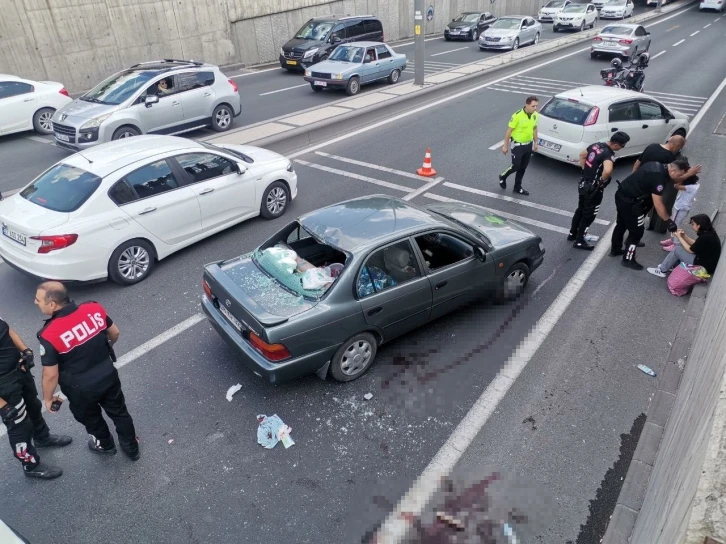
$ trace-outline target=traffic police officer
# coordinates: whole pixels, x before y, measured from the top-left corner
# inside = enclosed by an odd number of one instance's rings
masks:
[[[617,220],[612,236],[611,256],[623,255],[622,265],[635,270],[644,269],[635,259],[637,246],[645,230],[644,224],[646,215],[652,207],[667,225],[668,230],[674,233],[677,229],[676,223],[670,218],[664,203],[662,196],[667,184],[671,183],[673,179],[679,179],[689,168],[688,162],[684,159],[679,159],[669,164],[665,165],[655,162],[646,163],[620,183],[615,198],[617,213]],[[626,229],[628,233],[625,250],[623,248],[623,240]]]
[[[615,132],[607,143],[601,142],[590,145],[580,153],[580,164],[582,168],[582,176],[578,188],[578,206],[573,216],[571,228],[567,239],[574,242],[572,247],[585,250],[591,250],[595,247],[587,243],[585,235],[589,227],[595,219],[601,204],[605,187],[610,183],[614,164],[614,153],[624,148],[631,138],[625,132]]]
[[[0,417],[6,426],[11,447],[15,456],[21,462],[26,476],[41,479],[53,479],[62,475],[61,469],[40,463],[36,447],[61,447],[69,445],[72,441],[70,437],[51,434],[41,412],[42,406],[33,377],[30,371],[34,365],[34,355],[21,338],[4,320],[0,319]]]
[[[94,452],[104,454],[116,454],[116,448],[114,440],[102,415],[101,408],[115,424],[121,449],[134,461],[140,457],[138,442],[133,421],[127,409],[118,373],[113,364],[114,355],[111,347],[118,339],[120,332],[102,306],[96,302],[87,302],[77,305],[70,300],[66,288],[58,282],[45,282],[37,288],[35,303],[44,314],[50,316],[38,334],[41,350],[41,362],[43,366],[43,400],[49,408],[55,399],[54,392],[59,384],[69,401],[70,409],[76,420],[84,425],[90,436],[88,447]]]
[[[537,96],[531,96],[526,99],[525,106],[513,114],[509,121],[507,130],[505,134],[502,152],[506,155],[511,147],[512,164],[503,172],[499,176],[499,184],[502,189],[506,189],[506,180],[510,174],[515,173],[514,193],[526,195],[530,193],[522,188],[522,182],[525,171],[529,163],[532,153],[538,150],[537,135],[537,126],[539,114],[537,112],[538,100]]]

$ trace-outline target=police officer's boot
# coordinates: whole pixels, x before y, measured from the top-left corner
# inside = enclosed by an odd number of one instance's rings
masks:
[[[60,477],[64,472],[59,468],[40,463],[33,467],[26,465],[23,467],[25,476],[31,478],[50,480]]]
[[[573,244],[573,248],[584,250],[591,251],[593,250],[595,246],[591,245],[585,240],[584,236],[578,236],[576,240],[575,240]]]
[[[41,440],[39,439],[34,439],[34,445],[38,448],[64,447],[72,443],[72,439],[70,436],[62,435],[56,435],[50,434],[49,436]]]
[[[93,436],[89,437],[88,445],[89,449],[95,453],[111,455],[115,455],[117,452],[115,445],[113,443],[108,447],[102,447],[101,442]]]
[[[622,266],[638,271],[643,270],[643,266],[635,260],[635,255],[636,245],[632,245],[628,247],[628,248],[621,262]]]

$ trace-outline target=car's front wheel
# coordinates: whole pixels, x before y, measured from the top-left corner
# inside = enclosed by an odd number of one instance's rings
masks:
[[[513,43],[512,48],[513,51],[518,49],[519,47],[520,41],[519,43],[519,38],[516,38]]]
[[[540,37],[540,35],[541,34],[537,33],[533,41],[533,45],[537,45],[539,41]]]
[[[360,90],[360,81],[358,77],[351,77],[346,87],[346,93],[351,96],[357,95]]]
[[[34,130],[40,134],[50,134],[53,132],[52,123],[52,118],[55,112],[54,108],[42,108],[34,114],[33,121]]]
[[[140,135],[140,131],[133,127],[127,126],[118,128],[112,135],[112,140],[116,140],[124,138],[128,138]]]
[[[324,89],[320,86],[316,86],[312,81],[310,84],[313,91],[318,92],[322,91]]]
[[[586,24],[585,26],[585,21],[583,20],[580,25],[579,30],[581,32],[585,30]]]
[[[360,333],[349,339],[341,345],[332,358],[330,368],[330,374],[336,381],[343,382],[353,381],[363,375],[371,366],[376,356],[377,350],[377,342],[374,336],[369,333]]]
[[[524,290],[528,282],[531,273],[529,267],[524,263],[519,262],[513,265],[507,272],[499,288],[496,299],[500,302],[506,302],[511,301],[519,297]]]
[[[136,239],[124,243],[115,250],[110,259],[108,267],[108,272],[109,276],[114,282],[125,286],[132,285],[144,280],[150,273],[154,266],[155,254],[152,246],[144,240]]]
[[[214,131],[221,132],[229,130],[231,127],[234,115],[230,107],[225,104],[219,104],[214,110],[212,116],[212,127]]]
[[[284,183],[277,181],[269,185],[262,198],[260,214],[266,219],[274,219],[283,215],[290,201],[288,190]]]

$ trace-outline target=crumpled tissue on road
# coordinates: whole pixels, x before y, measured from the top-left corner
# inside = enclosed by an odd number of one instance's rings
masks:
[[[235,385],[230,387],[227,392],[226,395],[226,399],[231,403],[233,399],[233,395],[242,389],[242,388],[241,384],[237,384]]]
[[[286,449],[295,444],[290,435],[292,429],[288,427],[276,414],[272,416],[260,415],[256,416],[259,423],[257,435],[259,444],[268,449],[274,448],[281,440]]]

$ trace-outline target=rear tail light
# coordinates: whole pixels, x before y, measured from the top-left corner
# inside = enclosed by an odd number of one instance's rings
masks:
[[[590,112],[584,123],[584,126],[589,126],[594,125],[597,121],[599,115],[599,111],[600,111],[599,107],[593,107],[590,111]]]
[[[70,98],[68,91],[64,88],[63,88],[58,92],[61,94],[65,96]]]
[[[228,80],[232,87],[234,92],[238,92],[238,87],[236,83],[231,79]]]
[[[30,239],[41,241],[41,245],[38,249],[38,254],[46,254],[56,250],[65,248],[75,243],[78,238],[78,234],[66,234],[68,235],[45,236],[34,236]]]
[[[258,335],[253,332],[249,332],[249,340],[250,344],[266,358],[271,361],[281,361],[290,357],[291,356],[287,348],[281,344],[269,344],[263,341]]]
[[[213,297],[210,285],[208,283],[206,280],[203,280],[203,289],[205,294],[209,300],[213,300]]]
[[[598,42],[603,41],[601,37],[597,37],[593,38],[593,41]]]
[[[632,44],[633,40],[631,39],[622,39],[618,42],[622,44],[626,44],[628,45]]]

